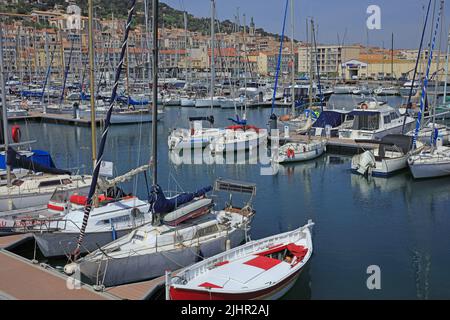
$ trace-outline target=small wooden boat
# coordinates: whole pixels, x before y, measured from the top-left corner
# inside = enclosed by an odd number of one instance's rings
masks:
[[[173,300],[224,300],[277,299],[281,297],[294,285],[305,265],[312,256],[313,249],[310,229],[314,224],[311,220],[304,226],[292,231],[253,241],[197,263],[178,272],[176,276],[172,278],[167,274],[166,289],[166,298]]]

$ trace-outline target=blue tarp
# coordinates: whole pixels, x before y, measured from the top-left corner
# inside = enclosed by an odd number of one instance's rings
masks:
[[[182,193],[173,198],[167,199],[159,185],[154,185],[156,186],[152,186],[151,193],[149,201],[153,208],[153,213],[163,214],[168,213],[174,210],[175,208],[180,206],[191,201],[196,197],[199,197],[203,195],[212,190],[212,186],[203,187],[205,188],[200,189],[193,193]]]
[[[344,113],[333,111],[326,110],[321,112],[319,117],[318,118],[314,123],[312,127],[317,128],[325,128],[326,125],[330,125],[333,129],[334,128],[340,125],[345,119],[346,114]]]
[[[35,163],[39,164],[43,166],[51,168],[55,168],[55,165],[49,153],[45,151],[39,150],[32,150],[33,154],[30,159],[31,160]],[[0,154],[0,169],[6,169],[6,161],[5,156],[4,154]]]
[[[118,96],[117,99],[120,102],[130,105],[147,105],[151,102],[150,101],[146,99],[140,100],[135,100],[131,97],[127,97],[122,95],[123,96]]]

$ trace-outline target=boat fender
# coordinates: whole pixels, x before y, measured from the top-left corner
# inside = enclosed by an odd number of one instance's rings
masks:
[[[288,148],[286,152],[286,156],[289,158],[293,158],[295,154],[293,149],[292,148]]]
[[[303,152],[306,152],[306,146],[303,146]]]
[[[16,143],[20,142],[21,136],[20,126],[18,125],[14,125],[11,130],[12,136],[12,140]]]
[[[69,263],[64,266],[64,272],[66,275],[70,275],[74,274],[77,269],[77,264],[75,263]]]

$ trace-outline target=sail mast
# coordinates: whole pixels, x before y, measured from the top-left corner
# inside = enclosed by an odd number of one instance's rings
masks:
[[[422,116],[424,112],[425,102],[425,98],[427,93],[427,89],[431,64],[433,56],[433,51],[435,46],[436,38],[442,14],[443,6],[443,1],[441,1],[438,17],[437,18],[433,36],[431,44],[431,49],[429,55],[426,73],[423,85],[422,93],[420,103],[420,109],[418,113],[417,118],[415,132],[413,138],[413,149],[416,149],[416,143],[421,124]]]
[[[407,111],[411,106],[411,102],[413,91],[414,84],[417,71],[419,64],[420,59],[421,61],[421,54],[423,43],[424,37],[426,30],[427,23],[432,0],[429,0],[427,11],[425,19],[419,47],[418,51],[418,55],[417,57],[413,75],[413,77],[408,97],[402,128],[402,133],[404,133],[405,126],[408,113]]]
[[[152,6],[153,16],[152,24],[153,42],[153,69],[152,67],[153,72],[152,101],[153,101],[152,126],[152,147],[153,181],[153,185],[156,185],[158,180],[157,179],[157,115],[158,107],[157,109],[158,71],[158,14],[159,0],[153,0]]]
[[[94,43],[93,20],[93,0],[89,0],[88,3],[89,8],[88,17],[89,18],[88,29],[89,34],[88,39],[89,58],[90,74],[90,87],[91,121],[91,140],[92,156],[93,168],[96,164],[96,123],[95,94],[95,90],[94,86],[95,82],[95,76],[94,69],[95,71],[94,60]]]
[[[292,88],[291,89],[291,104],[292,102],[291,110],[293,117],[295,114],[295,63],[294,42],[294,34],[295,30],[294,19],[294,0],[291,0],[291,61],[292,65],[291,84]]]
[[[130,28],[135,8],[136,0],[130,0],[130,4],[124,37],[122,44],[119,62],[116,68],[116,70],[113,88],[109,102],[109,106],[105,120],[105,124],[102,135],[97,156],[97,160],[92,177],[92,181],[84,210],[84,216],[76,248],[74,252],[74,259],[76,260],[80,252],[80,248],[82,244],[90,213],[92,209],[92,203],[93,197],[96,191],[100,168],[103,158],[106,141],[110,125],[110,121],[114,105],[117,95],[117,90],[121,74],[121,72],[124,62],[125,53],[127,45]]]
[[[215,0],[211,0],[211,89],[210,87],[211,93],[211,110],[213,109],[214,101],[213,102],[214,98],[215,78],[215,40],[214,42],[215,35],[214,31],[215,13]]]
[[[3,51],[3,25],[0,28],[0,77],[2,93],[2,114],[4,139],[5,155],[6,159],[6,154],[9,146],[8,131],[7,105],[6,98],[5,74],[4,70]],[[7,187],[11,186],[11,168],[8,164],[6,167],[7,171]]]

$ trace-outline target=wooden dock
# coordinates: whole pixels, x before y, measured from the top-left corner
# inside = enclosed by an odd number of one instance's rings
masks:
[[[51,300],[140,300],[151,299],[154,294],[164,287],[165,281],[164,276],[150,280],[137,283],[128,284],[107,288],[102,291],[95,290],[92,286],[81,283],[79,287],[75,289],[70,289],[68,285],[70,278],[62,273],[45,264],[36,264],[31,261],[9,251],[19,245],[34,238],[31,234],[20,234],[10,236],[0,237],[0,299]]]
[[[353,154],[361,152],[365,150],[373,149],[378,146],[375,144],[364,142],[357,142],[352,139],[346,139],[334,137],[326,138],[319,136],[313,136],[301,135],[294,132],[290,132],[288,138],[280,137],[280,143],[297,142],[304,142],[311,141],[326,140],[327,151],[340,153],[347,154]]]
[[[45,113],[34,111],[29,111],[27,116],[9,117],[8,120],[12,122],[16,122],[29,121],[49,123],[63,124],[67,124],[71,125],[88,127],[92,124],[90,118],[74,118],[72,114],[65,114]],[[100,118],[96,118],[96,125],[99,126],[104,123],[104,119]]]

